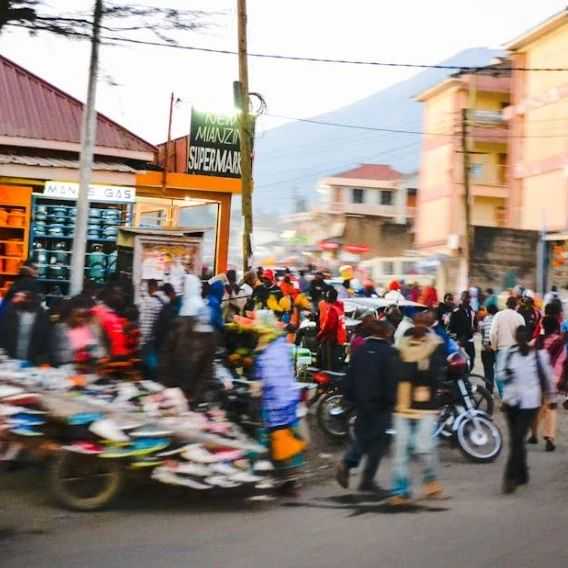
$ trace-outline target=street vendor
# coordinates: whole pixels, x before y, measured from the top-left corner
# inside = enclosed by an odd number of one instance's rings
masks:
[[[297,494],[299,487],[298,477],[300,469],[304,463],[304,452],[306,445],[299,434],[297,412],[299,401],[299,394],[293,369],[290,347],[281,328],[272,312],[264,310],[257,312],[254,328],[259,337],[257,349],[256,368],[256,378],[262,382],[262,410],[268,444],[277,477],[281,480],[280,492],[286,495],[293,496]]]

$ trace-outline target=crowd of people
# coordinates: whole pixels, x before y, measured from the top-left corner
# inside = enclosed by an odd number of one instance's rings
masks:
[[[532,292],[520,289],[498,297],[492,289],[469,288],[456,300],[448,293],[440,301],[434,284],[423,287],[392,281],[382,293],[388,307],[362,315],[359,325],[347,333],[344,300],[353,297],[378,297],[381,293],[370,280],[355,288],[351,274],[345,274],[338,284],[322,272],[284,270],[278,277],[273,270],[260,268],[239,278],[233,269],[203,282],[195,275],[186,274],[181,296],[171,285],[145,280],[136,294],[131,281],[116,278],[100,288],[87,281],[82,293],[47,310],[43,304],[33,264],[26,264],[0,306],[0,348],[25,365],[75,365],[80,371],[147,377],[181,389],[191,402],[198,405],[216,379],[214,362],[225,343],[226,324],[240,318],[264,318],[263,329],[270,328],[270,340],[258,342],[256,377],[265,383],[264,410],[277,448],[283,442],[287,459],[297,463],[301,453],[296,428],[293,367],[286,362],[285,339],[297,339],[304,316],[315,321],[319,366],[331,370],[346,368],[345,397],[357,407],[356,438],[337,467],[337,479],[342,486],[348,486],[350,471],[366,458],[360,490],[377,492],[376,473],[389,441],[388,430],[395,429],[391,494],[393,503],[405,503],[411,496],[410,456],[416,453],[423,461],[424,495],[430,498],[444,498],[444,491],[438,479],[438,460],[433,431],[438,409],[437,389],[444,373],[448,356],[460,349],[466,353],[472,369],[477,359],[476,343],[481,345],[481,361],[488,390],[501,398],[509,429],[510,453],[504,478],[504,491],[511,492],[528,480],[525,442],[537,443],[541,430],[548,451],[555,451],[558,397],[567,390],[567,327],[557,289],[552,289],[539,309]],[[290,428],[286,437],[279,431]]]

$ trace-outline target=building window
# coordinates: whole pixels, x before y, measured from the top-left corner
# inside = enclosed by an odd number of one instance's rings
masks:
[[[365,201],[365,191],[364,189],[354,188],[352,191],[352,203],[357,204],[363,204]]]
[[[394,262],[390,261],[383,261],[383,275],[387,276],[395,274],[394,273]]]
[[[166,210],[162,209],[142,212],[140,215],[139,226],[143,228],[151,228],[160,227],[165,225],[167,217]]]
[[[479,180],[483,178],[484,174],[484,165],[480,163],[473,163],[475,164],[471,164],[470,171],[470,177],[475,180]]]
[[[388,190],[381,190],[380,193],[380,205],[387,206],[392,206],[393,204],[393,192]]]
[[[404,275],[408,275],[417,274],[417,267],[415,262],[413,261],[403,261],[402,264],[402,272]]]

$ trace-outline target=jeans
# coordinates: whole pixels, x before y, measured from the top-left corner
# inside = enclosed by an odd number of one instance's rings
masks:
[[[513,482],[517,484],[522,484],[527,483],[529,479],[527,462],[526,445],[526,438],[532,423],[539,409],[523,409],[510,407],[505,410],[509,432],[509,438],[510,450],[505,472],[505,480]]]
[[[421,458],[423,466],[423,480],[424,484],[430,483],[438,479],[438,458],[436,440],[433,435],[437,416],[433,414],[426,414],[418,419],[409,418],[399,415],[394,416],[394,428],[396,432],[394,445],[392,492],[395,495],[410,497],[411,493],[411,483],[409,467],[411,457],[414,453]]]
[[[495,367],[496,355],[494,351],[486,349],[484,349],[481,354],[481,357],[484,370],[484,375],[486,386],[490,393],[493,394],[495,382]]]
[[[472,369],[473,370],[475,363],[476,354],[475,345],[473,341],[467,341],[467,340],[463,342],[463,347],[465,351],[470,359],[471,370]]]
[[[320,354],[321,360],[320,365],[321,369],[325,370],[334,371],[338,371],[339,367],[339,348],[338,343],[332,340],[326,339],[321,342],[320,349]]]
[[[505,363],[504,359],[506,356],[508,351],[507,347],[496,351],[496,362],[495,366],[499,373],[495,372],[495,380],[498,392],[500,397],[503,398],[503,393],[504,383],[505,377],[501,374]]]

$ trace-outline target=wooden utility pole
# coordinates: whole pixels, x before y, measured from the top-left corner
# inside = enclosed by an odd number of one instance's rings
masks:
[[[470,192],[470,158],[468,140],[468,129],[469,109],[462,109],[461,124],[461,141],[463,160],[464,206],[464,218],[465,224],[463,253],[465,269],[465,285],[468,285],[470,264],[471,257],[472,241],[471,209]]]
[[[243,226],[242,246],[243,250],[243,267],[244,273],[251,268],[250,263],[252,252],[253,213],[252,202],[252,129],[249,110],[248,59],[247,61],[247,9],[246,0],[238,0],[238,42],[239,64],[239,75],[241,103],[239,127],[240,131],[241,175],[241,191]]]
[[[80,176],[80,184],[77,202],[77,212],[75,228],[75,237],[73,241],[71,261],[70,290],[71,295],[79,294],[82,290],[84,279],[84,275],[89,205],[89,193],[96,140],[96,112],[95,108],[99,53],[100,29],[103,12],[103,0],[95,0],[93,19],[93,26],[89,72],[87,100],[83,112],[83,120],[81,134]]]
[[[169,170],[170,146],[172,127],[173,116],[174,98],[174,92],[172,92],[170,98],[169,115],[167,137],[166,144],[164,150],[164,161],[162,179],[162,193],[165,194],[167,186],[167,177]]]

